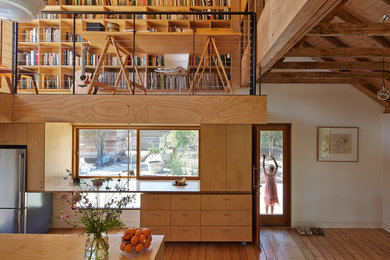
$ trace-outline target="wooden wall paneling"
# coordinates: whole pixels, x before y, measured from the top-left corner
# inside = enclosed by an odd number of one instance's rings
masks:
[[[251,191],[252,173],[252,125],[227,125],[227,139],[226,174],[226,184],[227,190],[232,191]]]
[[[0,110],[0,123],[5,123],[12,122],[13,116],[14,96],[10,94],[0,93],[0,105],[1,103]]]
[[[15,95],[14,116],[15,122],[29,122],[33,123],[44,122],[67,122],[90,123],[124,123],[128,122],[140,124],[225,124],[265,124],[267,121],[267,98],[264,96],[172,96],[142,95],[132,96],[116,95],[118,96],[98,95]]]
[[[27,127],[27,191],[44,191],[45,167],[44,169],[45,161],[45,124],[28,124]]]
[[[0,145],[27,145],[27,125],[25,124],[0,124]]]
[[[271,1],[266,4],[258,22],[257,31],[258,35],[257,54],[257,60],[262,69],[262,73],[267,72],[275,62],[276,62],[290,49],[314,26],[320,21],[334,8],[342,1],[340,0],[299,0],[287,1],[279,0],[277,1]],[[281,19],[274,19],[278,17]]]
[[[73,129],[71,123],[45,123],[45,139],[44,143],[45,149],[45,189],[50,190],[56,190],[56,187],[46,187],[50,183],[55,185],[58,179],[66,176],[66,169],[72,170],[72,156],[73,152],[72,147],[73,140],[72,139],[72,131]]]
[[[226,125],[201,125],[201,142],[200,165],[201,185],[200,187],[202,191],[221,191],[225,190],[226,186]]]
[[[12,63],[12,23],[10,22],[2,21],[2,29],[1,46],[2,44],[1,51],[0,55],[1,57],[1,61],[0,65],[11,67]],[[1,81],[0,92],[9,93],[9,89],[6,80],[5,81],[3,77]]]

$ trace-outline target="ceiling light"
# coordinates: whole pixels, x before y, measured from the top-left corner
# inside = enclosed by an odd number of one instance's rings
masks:
[[[381,89],[377,92],[377,95],[378,99],[382,100],[386,100],[390,98],[390,91],[386,88],[385,79],[385,58],[383,54],[382,61],[382,85]],[[387,14],[386,16],[385,14],[382,18],[383,24],[388,18]],[[384,50],[385,37],[383,34],[382,43],[383,48]]]

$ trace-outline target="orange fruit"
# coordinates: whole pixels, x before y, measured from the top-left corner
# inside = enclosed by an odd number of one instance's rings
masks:
[[[137,246],[136,245],[139,241],[139,237],[136,235],[134,235],[131,239],[131,243],[133,246]]]
[[[149,240],[149,238],[145,241],[144,246],[144,248],[149,248],[150,244],[151,246],[151,240],[152,242],[151,237]]]
[[[127,244],[126,242],[122,242],[120,246],[120,250],[125,251],[125,248]]]
[[[141,252],[144,248],[142,243],[138,243],[135,248],[136,250],[136,252]]]
[[[128,233],[127,235],[126,232],[124,236],[122,236],[123,241],[124,240],[130,240],[130,239],[132,235]]]
[[[144,241],[145,243],[146,238],[147,237],[143,234],[139,236],[139,242],[143,243]]]
[[[141,229],[139,229],[135,231],[135,235],[139,236],[143,233]]]
[[[143,229],[143,233],[146,237],[150,237],[151,235],[151,230],[148,228],[143,228],[142,231]]]
[[[133,249],[133,246],[131,244],[127,244],[125,247],[125,250],[123,250],[127,253],[131,253]]]

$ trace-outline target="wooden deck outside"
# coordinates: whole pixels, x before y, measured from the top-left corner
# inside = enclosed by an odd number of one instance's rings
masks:
[[[211,260],[216,259],[230,260],[274,259],[272,260],[296,259],[300,260],[308,259],[390,259],[390,234],[381,229],[324,229],[325,236],[301,236],[296,233],[295,229],[281,228],[264,228],[261,232],[261,236],[262,252],[252,244],[248,244],[243,246],[239,243],[229,243],[165,242],[165,260],[200,260],[204,259]],[[50,233],[80,233],[79,229],[55,229]],[[115,230],[110,233],[122,233],[124,230]]]

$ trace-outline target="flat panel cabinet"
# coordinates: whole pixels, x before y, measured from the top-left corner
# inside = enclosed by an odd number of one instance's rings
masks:
[[[27,143],[27,125],[25,124],[0,124],[0,145],[26,145]]]
[[[251,191],[252,167],[252,131],[251,125],[201,125],[201,151],[200,155],[201,175],[201,191]]]
[[[26,189],[31,192],[38,191],[44,191],[44,177],[45,169],[44,171],[45,149],[45,128],[44,124],[0,124],[0,145],[27,145],[27,183]]]
[[[246,242],[252,240],[252,196],[249,194],[242,195],[230,194],[220,194],[216,195],[206,194],[193,194],[187,195],[173,194],[169,195],[163,194],[141,194],[141,226],[151,228],[153,234],[162,234],[166,235],[168,241],[239,241]],[[171,202],[169,206],[162,210],[159,204],[149,203],[161,196],[161,203]],[[156,208],[151,208],[152,204]],[[146,202],[144,206],[143,202]]]
[[[200,143],[201,151],[200,155],[201,159],[200,165],[201,173],[201,191],[224,191],[226,187],[226,125],[201,125],[201,134]]]
[[[236,191],[251,191],[252,169],[252,127],[249,125],[227,125],[227,154],[226,165],[227,163],[226,172],[226,182],[227,190]]]
[[[44,124],[28,124],[27,129],[27,191],[44,191],[44,186],[45,172],[44,168],[45,162],[45,128]]]

